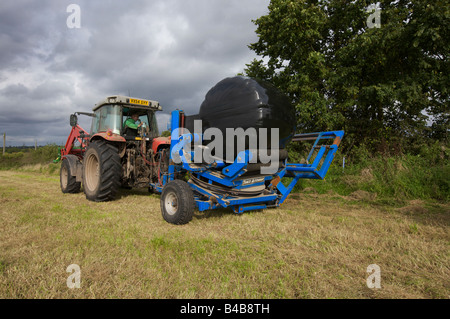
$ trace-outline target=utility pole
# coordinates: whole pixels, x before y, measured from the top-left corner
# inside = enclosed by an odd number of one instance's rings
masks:
[[[5,155],[6,151],[6,133],[4,133],[3,136],[3,155]]]
[[[37,140],[35,138],[35,150],[37,150]]]

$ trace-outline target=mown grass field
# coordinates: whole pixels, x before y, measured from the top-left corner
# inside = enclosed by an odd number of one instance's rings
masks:
[[[0,298],[284,298],[450,298],[450,231],[450,204],[433,200],[381,201],[369,193],[357,191],[347,196],[341,196],[334,193],[319,194],[311,189],[292,195],[281,208],[235,215],[230,209],[196,214],[188,225],[176,226],[166,223],[161,216],[158,195],[151,195],[145,190],[122,190],[117,201],[102,203],[87,202],[83,194],[61,194],[57,172],[51,174],[23,169],[0,171]],[[365,281],[369,275],[366,270],[372,263],[381,267],[381,289],[369,289]],[[66,283],[69,274],[65,269],[73,263],[81,267],[81,288],[69,289]]]

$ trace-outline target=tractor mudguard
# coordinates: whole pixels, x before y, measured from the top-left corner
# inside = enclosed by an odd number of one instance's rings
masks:
[[[90,140],[91,142],[96,139],[103,139],[107,141],[114,142],[126,142],[125,138],[119,135],[115,134],[108,135],[106,132],[100,132],[102,133],[97,133],[92,136]]]
[[[63,161],[65,158],[68,161],[70,169],[70,175],[74,176],[75,177],[77,182],[81,182],[82,180],[82,164],[77,156],[69,154],[62,157]]]
[[[108,133],[102,132],[101,133],[97,133],[93,135],[90,139],[90,142],[97,140],[104,140],[110,142],[117,142],[115,145],[118,147],[119,155],[121,159],[125,154],[126,150],[126,139],[123,137],[119,135],[115,134],[108,135]]]
[[[171,138],[169,137],[156,137],[158,138],[154,138],[152,144],[152,149],[154,153],[157,153],[159,147],[163,145],[170,145],[171,143]]]

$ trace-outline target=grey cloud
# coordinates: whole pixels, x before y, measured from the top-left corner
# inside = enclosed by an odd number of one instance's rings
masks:
[[[75,1],[81,7],[81,29],[70,29],[65,25],[68,14],[66,8],[72,1],[49,0],[45,1],[5,1],[0,8],[0,104],[0,130],[8,130],[8,135],[29,140],[24,130],[13,130],[14,125],[26,125],[35,129],[39,139],[55,141],[68,134],[68,115],[76,111],[90,111],[96,102],[109,95],[122,94],[158,100],[165,110],[157,115],[161,130],[165,129],[165,122],[174,108],[182,108],[189,114],[196,113],[207,91],[220,80],[242,70],[254,55],[246,46],[256,40],[255,27],[251,21],[266,13],[269,0],[225,1],[221,0],[109,1]],[[89,127],[87,118],[82,127]]]
[[[18,84],[11,84],[6,87],[0,91],[1,94],[8,97],[9,96],[25,95],[26,94],[30,91],[29,90],[27,87],[20,83],[16,83]]]

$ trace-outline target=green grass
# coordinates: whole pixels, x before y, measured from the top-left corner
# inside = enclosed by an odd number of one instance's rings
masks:
[[[360,298],[449,298],[449,204],[434,200],[407,200],[395,206],[374,199],[313,192],[294,194],[280,208],[248,212],[239,216],[226,209],[204,212],[195,212],[193,220],[187,225],[177,226],[166,223],[161,216],[159,195],[149,195],[147,190],[123,190],[116,201],[101,203],[87,201],[83,194],[61,194],[57,175],[18,171],[0,171],[0,298]],[[377,263],[382,269],[382,289],[372,290],[365,285],[367,265]],[[65,270],[71,263],[81,266],[81,289],[69,289],[65,283],[69,274]]]
[[[281,208],[247,212],[239,216],[226,209],[197,213],[188,225],[176,226],[166,223],[161,216],[158,194],[149,195],[146,190],[123,190],[116,201],[103,203],[88,202],[82,194],[62,194],[59,188],[59,164],[50,163],[56,156],[57,146],[46,146],[41,149],[6,154],[0,158],[0,298],[448,298],[450,290],[448,285],[449,271],[449,165],[448,150],[433,145],[416,154],[385,158],[357,152],[358,157],[348,158],[345,170],[341,168],[342,155],[338,154],[324,181],[304,180],[297,187]],[[365,284],[367,266],[374,263],[380,265],[382,272],[382,290],[370,290]],[[82,273],[82,288],[73,290],[66,287],[67,266],[74,263],[80,265]]]
[[[433,199],[445,201],[449,201],[450,189],[450,166],[449,161],[445,161],[438,163],[434,163],[423,157],[410,155],[385,158],[380,156],[368,159],[361,163],[357,164],[347,163],[344,170],[340,165],[343,159],[336,159],[331,166],[324,181],[308,180],[302,180],[294,189],[294,191],[305,191],[310,192],[312,188],[320,194],[324,194],[330,192],[334,192],[340,195],[346,196],[358,191],[363,191],[375,194],[378,199],[385,202],[393,199],[396,201],[402,201],[414,199]]]

